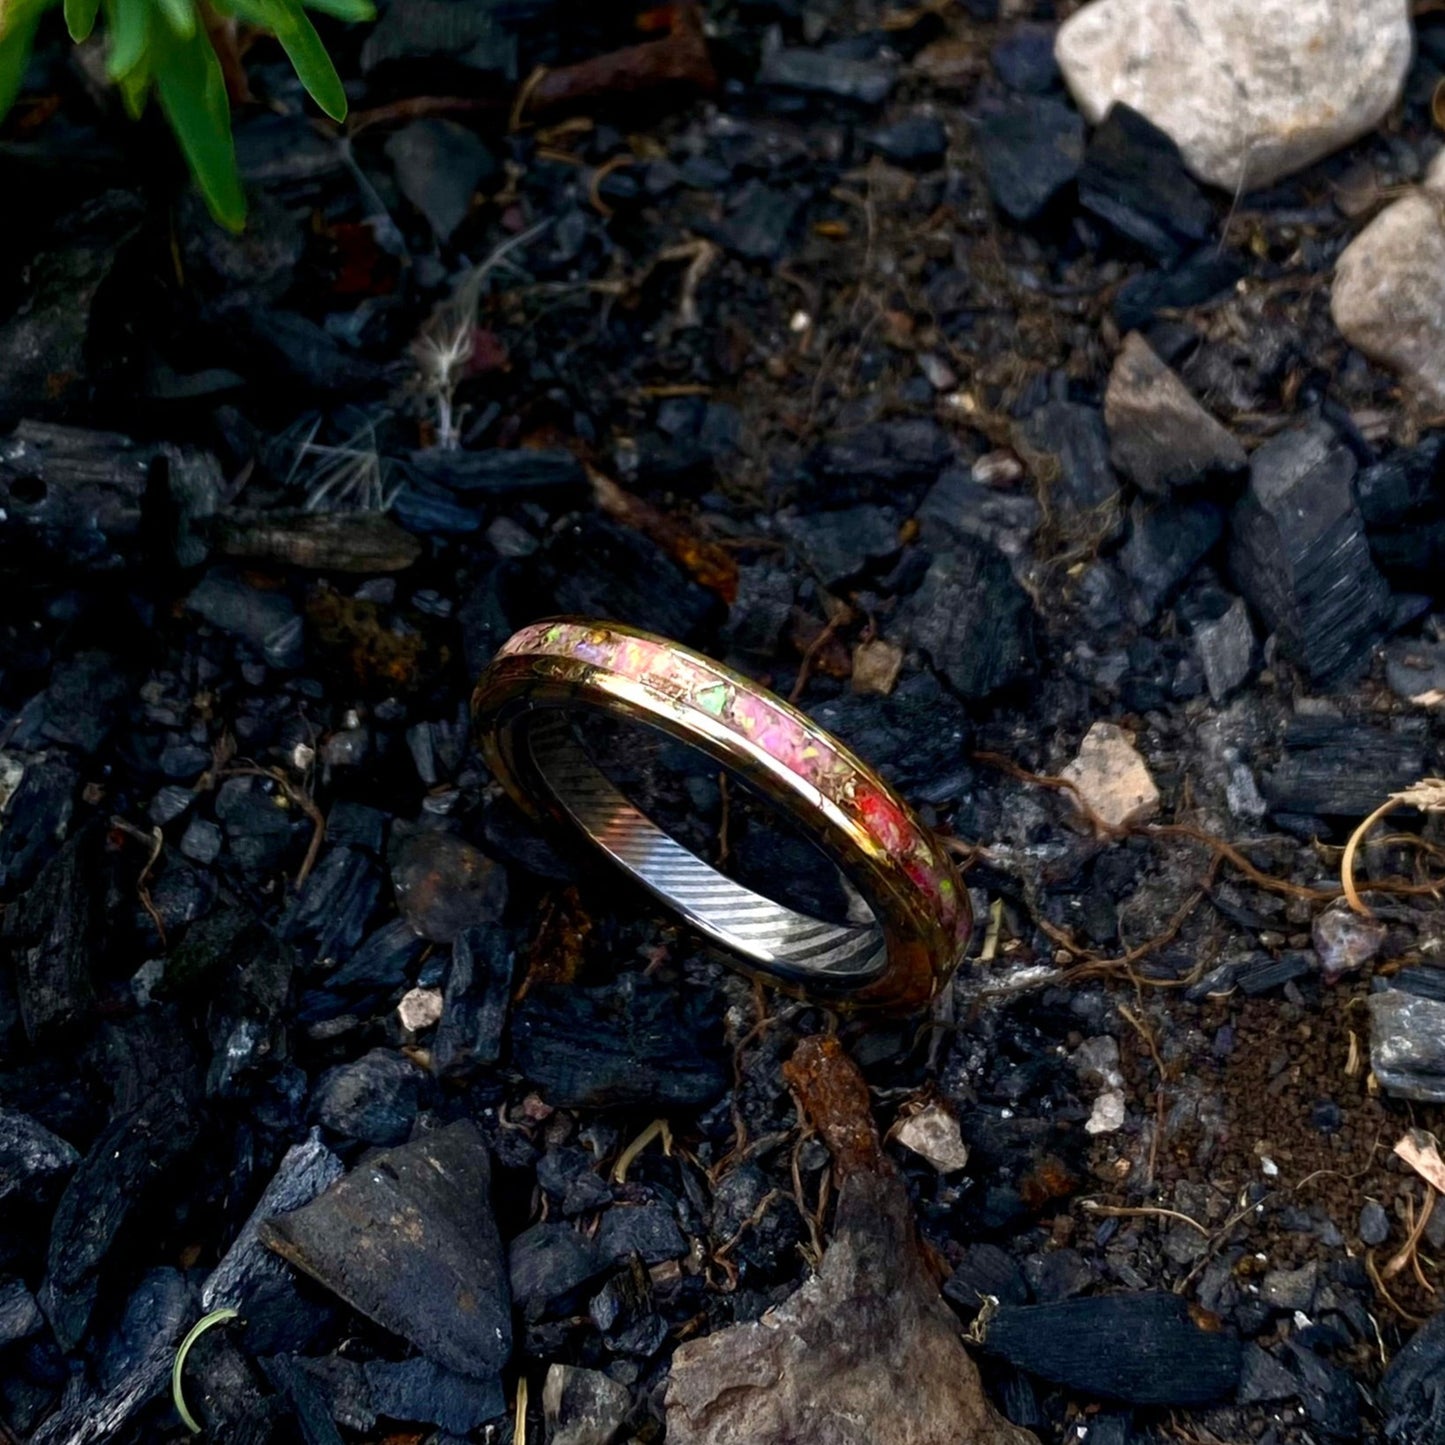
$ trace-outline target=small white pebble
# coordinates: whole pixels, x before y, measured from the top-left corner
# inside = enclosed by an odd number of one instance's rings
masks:
[[[398,1018],[402,1028],[410,1033],[417,1033],[433,1026],[440,1020],[443,1010],[443,995],[439,988],[414,987],[405,994],[397,1006]]]

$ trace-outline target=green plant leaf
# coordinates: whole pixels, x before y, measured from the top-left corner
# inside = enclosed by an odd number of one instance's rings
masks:
[[[371,0],[310,0],[306,8],[345,22],[365,22],[375,19],[376,12]]]
[[[36,30],[42,15],[51,0],[0,0],[0,119],[6,114],[17,96],[25,75]]]
[[[191,0],[156,0],[158,7],[173,30],[182,38],[188,38],[195,33],[197,22],[195,10]]]
[[[237,232],[245,225],[246,203],[237,168],[230,123],[229,105],[219,62],[207,35],[199,28],[189,37],[178,36],[164,26],[154,29],[154,77],[159,101],[215,220]]]
[[[288,55],[302,84],[325,114],[338,121],[345,119],[348,107],[344,88],[323,43],[298,0],[263,0],[270,26]]]
[[[113,0],[106,8],[110,34],[110,47],[107,63],[107,72],[113,80],[119,80],[137,67],[145,59],[150,39],[150,0]]]
[[[71,38],[78,43],[87,39],[93,30],[99,7],[99,0],[64,0],[64,17]]]

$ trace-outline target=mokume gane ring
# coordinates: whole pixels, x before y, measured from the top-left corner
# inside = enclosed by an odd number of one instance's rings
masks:
[[[832,1005],[908,1010],[925,1005],[951,973],[969,939],[973,919],[968,898],[941,843],[888,786],[845,747],[796,709],[734,671],[678,643],[616,623],[562,617],[523,627],[503,645],[478,682],[472,703],[483,753],[503,788],[532,817],[582,834],[694,928],[724,948],[734,965],[791,993]],[[872,920],[836,923],[802,914],[732,881],[687,850],[628,801],[585,751],[571,724],[587,711],[647,725],[695,749],[737,776],[804,831],[847,878]]]

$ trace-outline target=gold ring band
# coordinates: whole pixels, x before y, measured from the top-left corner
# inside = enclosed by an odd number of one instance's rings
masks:
[[[480,744],[491,769],[510,796],[534,818],[586,838],[688,923],[724,949],[732,964],[793,994],[837,1006],[913,1010],[927,1003],[951,974],[972,932],[970,901],[941,842],[877,774],[805,714],[727,667],[673,641],[615,623],[563,617],[526,626],[505,643],[479,680],[472,703]],[[805,832],[840,871],[865,906],[869,921],[830,922],[801,913],[734,882],[686,849],[630,803],[584,750],[571,724],[585,711],[642,723],[687,744],[738,777]]]

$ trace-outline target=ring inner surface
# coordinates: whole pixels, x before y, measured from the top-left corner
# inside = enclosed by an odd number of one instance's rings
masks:
[[[724,772],[733,807],[760,804],[765,819],[776,824],[780,811],[751,788],[740,775],[646,723],[634,720],[622,728],[592,709],[541,708],[525,717],[520,744],[537,776],[576,823],[620,865],[704,933],[778,976],[859,986],[882,974],[887,963],[885,937],[872,911],[835,863],[810,843],[805,846],[814,863],[825,860],[831,871],[833,899],[818,910],[840,916],[832,919],[784,905],[713,868],[644,813],[607,774],[620,769],[634,783],[660,749],[683,749],[713,777]]]

